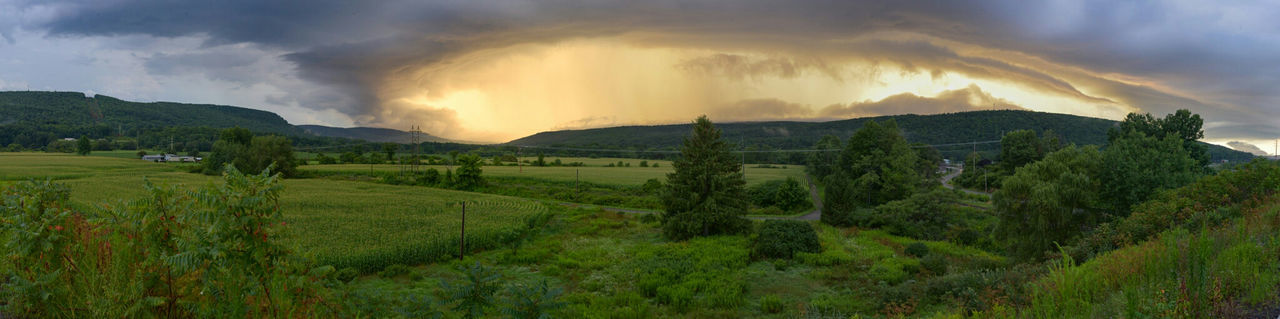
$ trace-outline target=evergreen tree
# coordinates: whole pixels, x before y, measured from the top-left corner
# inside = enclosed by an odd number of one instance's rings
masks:
[[[681,147],[681,156],[673,162],[674,172],[668,174],[667,188],[662,198],[664,209],[662,224],[664,235],[669,239],[682,240],[697,236],[743,232],[750,227],[750,222],[741,217],[747,211],[748,203],[745,197],[745,181],[738,158],[729,152],[730,147],[721,137],[721,132],[705,116],[701,116],[694,123],[691,136],[685,138]]]

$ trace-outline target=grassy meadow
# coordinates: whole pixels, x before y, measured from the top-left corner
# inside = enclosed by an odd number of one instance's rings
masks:
[[[421,187],[385,185],[367,182],[320,179],[287,179],[280,205],[290,226],[286,241],[305,255],[312,255],[316,260],[342,267],[350,266],[366,270],[378,269],[391,264],[413,264],[443,259],[458,254],[457,238],[461,221],[459,201],[467,201],[468,242],[470,247],[478,249],[496,247],[503,233],[526,226],[526,219],[550,213],[549,205],[526,199]],[[133,159],[41,153],[0,153],[0,182],[10,183],[30,179],[50,178],[70,186],[72,204],[84,208],[145,197],[144,180],[161,185],[175,185],[190,189],[218,181],[219,177],[188,173],[183,168],[190,164],[154,163]]]

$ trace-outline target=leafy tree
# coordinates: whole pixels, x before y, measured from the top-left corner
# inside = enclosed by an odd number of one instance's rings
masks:
[[[92,147],[91,142],[87,136],[83,135],[77,140],[76,149],[76,153],[82,156],[87,155],[92,151]]]
[[[255,172],[264,170],[270,167],[274,167],[274,171],[279,173],[286,177],[290,177],[296,175],[296,165],[297,161],[294,155],[291,141],[286,137],[274,136],[259,136],[253,138],[249,149],[246,155],[251,166],[247,168],[248,171]]]
[[[918,160],[917,173],[928,183],[935,182],[939,175],[939,167],[942,162],[942,157],[940,152],[935,148],[919,143],[913,143],[911,148],[916,152]]]
[[[806,171],[816,179],[822,181],[837,170],[837,164],[840,153],[833,151],[821,151],[825,150],[841,149],[841,142],[839,137],[830,134],[824,136],[812,147],[818,151],[810,154],[807,160]]]
[[[539,152],[537,155],[537,158],[534,164],[536,166],[542,167],[547,165],[546,164],[545,158],[543,153]]]
[[[1034,130],[1017,130],[1005,134],[1001,139],[1000,165],[1006,170],[1011,172],[1017,168],[1043,158],[1045,154],[1042,148],[1043,144]]]
[[[1131,113],[1126,116],[1125,120],[1121,122],[1118,128],[1108,130],[1108,140],[1114,140],[1126,137],[1131,130],[1145,135],[1161,139],[1167,136],[1181,140],[1184,148],[1193,159],[1202,167],[1206,166],[1210,159],[1208,152],[1208,146],[1202,143],[1197,143],[1198,140],[1203,138],[1203,120],[1198,114],[1194,114],[1186,109],[1180,109],[1168,115],[1161,119],[1157,119],[1148,113],[1143,114]]]
[[[681,150],[681,156],[673,162],[674,171],[668,174],[667,190],[662,197],[664,209],[662,223],[664,235],[669,239],[682,240],[697,236],[741,232],[749,228],[750,222],[741,217],[747,210],[748,203],[745,199],[745,181],[738,158],[730,153],[730,147],[720,136],[720,131],[705,116],[701,116],[695,122],[690,136],[685,138]]]
[[[472,190],[485,184],[482,174],[482,169],[483,161],[481,157],[475,154],[464,154],[457,157],[459,165],[454,183],[454,188],[465,190]]]
[[[832,176],[846,181],[832,181],[830,176],[828,182],[836,183],[836,189],[828,191],[824,197],[824,208],[831,207],[831,211],[824,211],[824,217],[829,213],[833,215],[828,219],[841,225],[851,220],[850,215],[856,207],[873,207],[891,201],[905,198],[914,192],[923,180],[918,173],[919,158],[903,137],[895,122],[891,119],[883,124],[870,121],[853,135],[839,158],[838,173]]]
[[[1007,244],[1011,255],[1024,260],[1040,258],[1045,251],[1053,249],[1055,244],[1063,244],[1099,221],[1103,214],[1098,196],[1100,185],[1099,175],[1102,169],[1102,156],[1093,146],[1081,147],[1070,146],[1050,154],[1044,159],[1022,167],[1004,181],[1002,188],[992,196],[999,219],[995,232],[996,236]]]
[[[1131,130],[1126,136],[1114,139],[1102,153],[1104,163],[1101,181],[1103,186],[1102,196],[1108,203],[1111,210],[1122,216],[1127,216],[1132,206],[1144,201],[1159,190],[1176,188],[1194,181],[1198,176],[1199,169],[1197,161],[1188,154],[1179,138],[1167,135],[1163,139],[1145,135]]]
[[[209,157],[203,160],[204,173],[212,175],[222,173],[224,165],[231,164],[241,171],[254,172],[262,171],[273,165],[275,171],[287,177],[293,176],[296,172],[295,168],[296,164],[292,148],[292,143],[289,139],[279,136],[254,136],[246,129],[237,127],[224,130],[220,135],[219,140],[213,144],[213,150]]]
[[[393,143],[382,143],[382,150],[387,156],[385,160],[390,161],[394,160],[394,155],[398,149],[400,145]]]

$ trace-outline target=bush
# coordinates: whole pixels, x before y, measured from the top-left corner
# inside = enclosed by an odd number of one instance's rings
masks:
[[[776,295],[771,294],[764,296],[760,299],[760,307],[762,312],[767,313],[774,314],[782,312],[785,308],[784,302],[781,298]]]
[[[908,245],[903,251],[908,255],[916,257],[922,257],[928,255],[930,251],[928,247],[923,243],[919,242],[915,242]]]
[[[786,180],[773,180],[752,186],[747,189],[747,194],[752,204],[757,207],[764,208],[775,207],[782,211],[791,212],[797,211],[809,208],[812,204],[809,199],[809,192],[801,183],[793,178],[788,177]]]
[[[920,261],[922,267],[930,273],[936,276],[939,275],[946,275],[948,268],[948,260],[940,254],[931,254],[923,258]]]
[[[821,251],[821,245],[816,233],[811,225],[807,222],[791,220],[766,220],[760,228],[753,245],[753,254],[759,258],[792,258],[796,252],[816,253]]]
[[[395,264],[385,268],[384,270],[379,273],[380,276],[386,278],[392,278],[407,275],[411,272],[410,268],[404,265],[400,264]]]
[[[346,267],[336,272],[335,277],[338,280],[345,283],[349,283],[359,276],[359,272],[357,269],[350,267]]]

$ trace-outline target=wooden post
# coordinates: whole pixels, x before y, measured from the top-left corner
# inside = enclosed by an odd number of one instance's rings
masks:
[[[459,260],[462,260],[465,256],[465,217],[466,213],[465,212],[466,203],[464,200],[462,203],[462,210],[461,208],[462,214],[461,230],[460,239],[460,253]]]

